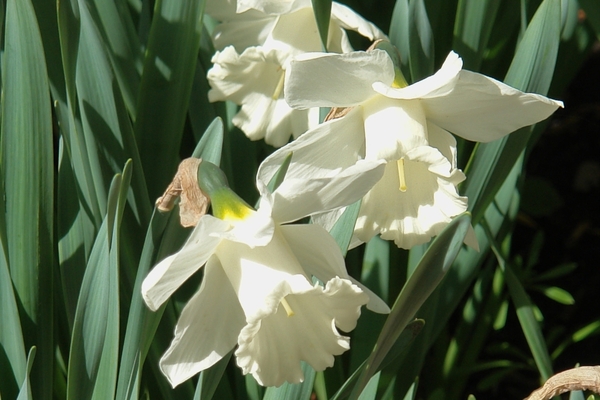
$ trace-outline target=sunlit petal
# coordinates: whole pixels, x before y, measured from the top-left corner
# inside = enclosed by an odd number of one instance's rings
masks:
[[[428,119],[444,129],[469,140],[484,142],[495,140],[508,134],[522,127],[530,125],[545,119],[553,113],[558,107],[562,107],[562,102],[556,101],[537,94],[525,93],[486,76],[468,71],[461,71],[454,90],[444,97],[430,98],[422,100]]]
[[[345,263],[340,250],[336,242],[331,235],[320,226],[312,224],[306,224],[302,225],[289,225],[281,227],[281,232],[285,237],[296,257],[306,272],[316,277],[322,282],[326,282],[336,277],[350,280],[364,291],[369,296],[369,301],[366,306],[371,310],[378,313],[389,313],[389,307],[378,296],[363,285],[348,275],[345,267]]]
[[[349,349],[349,339],[338,332],[337,328],[347,331],[353,330],[360,313],[360,307],[367,302],[367,296],[357,287],[346,280],[335,278],[326,283],[325,289],[317,285],[305,291],[295,291],[284,282],[272,292],[274,300],[269,303],[274,306],[270,309],[264,309],[264,313],[249,321],[240,334],[236,354],[238,364],[245,373],[251,373],[260,384],[268,386],[278,386],[285,382],[298,383],[304,379],[301,369],[300,360],[307,361],[317,372],[333,365],[335,355],[339,355]],[[295,314],[289,316],[279,302],[284,297]]]
[[[205,263],[214,252],[221,239],[210,235],[216,232],[224,232],[230,229],[230,224],[206,214],[201,218],[183,247],[178,253],[166,258],[153,268],[142,283],[142,296],[150,309],[155,310],[161,306],[175,290]]]
[[[285,99],[293,108],[326,107],[346,107],[360,104],[376,94],[372,87],[373,81],[381,81],[386,84],[390,85],[394,79],[394,68],[391,60],[385,51],[375,50],[370,52],[355,52],[342,54],[320,53],[308,53],[298,56],[290,62],[290,66],[286,71]]]
[[[236,345],[238,334],[245,324],[245,317],[235,293],[217,258],[212,256],[207,263],[203,280],[200,288],[183,309],[175,329],[175,336],[169,348],[160,360],[160,368],[174,387],[201,371],[210,367],[216,363]]]

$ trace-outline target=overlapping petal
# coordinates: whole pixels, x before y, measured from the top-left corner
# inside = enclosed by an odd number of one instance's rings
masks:
[[[286,225],[281,227],[281,231],[299,262],[307,273],[316,277],[323,282],[327,282],[336,277],[350,280],[354,284],[358,286],[366,293],[369,298],[367,308],[375,312],[383,314],[388,313],[390,310],[386,303],[369,289],[353,278],[347,273],[344,260],[336,242],[330,234],[321,226],[314,224],[306,224],[304,225]]]
[[[389,86],[394,81],[394,66],[387,53],[381,50],[375,50],[371,52],[356,52],[340,54],[308,53],[295,57],[286,71],[285,99],[290,106],[301,109],[318,106],[323,107],[347,107],[361,104],[377,94],[373,88],[373,82],[380,81]]]
[[[535,123],[545,119],[553,113],[557,108],[562,107],[563,103],[540,95],[522,92],[503,83],[483,75],[464,70],[459,73],[459,78],[453,90],[444,97],[424,98],[422,102],[429,120],[449,131],[468,140],[483,142],[488,142],[504,136],[518,129]]]
[[[188,302],[182,312],[175,331],[175,336],[170,346],[161,359],[160,364],[161,369],[173,387],[178,385],[199,372],[208,368],[216,363],[236,345],[239,332],[246,323],[244,314],[234,291],[217,257],[211,257],[207,263],[203,280],[200,288]]]
[[[177,253],[164,259],[152,269],[142,284],[142,295],[150,309],[156,310],[170,297],[172,293],[207,261],[222,240],[213,234],[220,232],[225,232],[231,228],[230,224],[206,214],[200,220],[181,250]]]
[[[208,93],[210,102],[230,100],[242,105],[241,109],[233,119],[233,123],[245,132],[250,139],[257,140],[264,138],[266,142],[278,148],[288,142],[290,135],[296,137],[318,123],[318,112],[311,112],[307,110],[297,110],[290,108],[283,98],[283,86],[284,72],[282,63],[286,62],[280,58],[281,53],[275,50],[268,51],[261,47],[251,47],[245,50],[242,54],[238,54],[233,47],[227,47],[221,52],[217,52],[212,59],[214,65],[209,71],[207,76],[212,89]]]
[[[301,382],[304,378],[300,366],[299,360],[304,360],[318,371],[322,370],[333,365],[335,355],[339,355],[349,349],[349,338],[340,334],[337,328],[347,331],[353,330],[360,313],[360,307],[367,302],[367,297],[362,291],[347,280],[335,278],[328,282],[324,288],[316,284],[308,290],[296,291],[284,283],[273,294],[272,309],[265,309],[264,315],[257,315],[255,319],[250,320],[240,333],[238,350],[236,352],[237,362],[245,374],[251,373],[260,384],[267,386],[278,386],[287,381],[293,383]],[[293,312],[290,317],[279,303],[284,296]]]
[[[458,195],[456,185],[465,178],[460,170],[452,169],[450,162],[436,149],[428,146],[422,146],[409,151],[404,158],[404,173],[406,184],[406,191],[399,190],[399,171],[395,162],[388,163],[383,177],[363,199],[355,229],[355,235],[363,242],[369,241],[374,235],[380,233],[383,239],[394,241],[398,247],[407,248],[426,242],[436,235],[450,222],[451,218],[465,211],[467,206],[466,198]]]
[[[358,159],[364,158],[365,139],[364,134],[362,111],[358,108],[352,110],[343,118],[328,121],[312,129],[309,135],[304,135],[272,154],[263,161],[259,167],[256,180],[268,183],[277,172],[287,157],[292,153],[292,159],[285,179],[295,179],[318,178],[335,176],[343,169],[355,164]]]

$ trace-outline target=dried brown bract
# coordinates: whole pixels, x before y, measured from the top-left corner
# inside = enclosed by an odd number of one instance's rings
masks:
[[[167,188],[162,196],[157,199],[156,204],[157,208],[163,212],[172,210],[176,199],[181,196],[179,206],[180,222],[182,226],[187,227],[195,226],[200,218],[206,213],[210,200],[200,189],[198,184],[197,175],[198,168],[202,160],[195,158],[187,158],[180,163],[176,174],[171,183]]]

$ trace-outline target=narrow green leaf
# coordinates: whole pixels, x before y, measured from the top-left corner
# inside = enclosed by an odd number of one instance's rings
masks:
[[[82,208],[89,215],[97,231],[104,217],[106,196],[103,182],[99,173],[100,168],[98,153],[95,148],[89,149],[81,124],[77,103],[76,73],[77,69],[81,25],[78,0],[66,0],[58,2],[58,12],[57,17],[65,85],[67,94],[66,107],[59,102],[57,113],[60,123],[61,134],[65,148],[68,153],[77,185],[73,189],[78,194]],[[86,248],[91,248],[92,244],[86,241]]]
[[[316,373],[312,367],[303,361],[301,367],[304,377],[304,382],[297,384],[291,384],[286,382],[279,387],[268,387],[262,400],[309,400],[311,396]]]
[[[376,398],[377,390],[381,374],[380,371],[371,377],[371,378],[360,395],[358,400],[373,400]]]
[[[559,303],[566,305],[571,305],[575,304],[575,300],[571,294],[565,290],[559,287],[551,286],[552,287],[547,287],[543,289],[543,293],[549,298]]]
[[[329,233],[333,236],[340,248],[343,255],[345,256],[348,250],[349,245],[353,235],[354,229],[360,208],[362,200],[360,200],[345,208],[342,214],[331,229]]]
[[[513,302],[517,311],[517,315],[522,329],[535,361],[541,376],[543,380],[547,380],[553,374],[552,369],[552,364],[545,340],[542,334],[540,325],[535,316],[534,310],[535,306],[531,302],[522,284],[510,265],[506,260],[491,234],[489,228],[484,224],[492,249],[501,268],[504,272],[507,285]]]
[[[0,325],[0,347],[5,352],[5,357],[0,358],[0,373],[2,377],[0,380],[0,393],[3,393],[6,398],[16,398],[18,388],[17,384],[25,379],[24,371],[25,373],[27,363],[19,314],[10,276],[3,243],[5,240],[0,240],[0,314],[2,317],[2,322]],[[5,364],[5,359],[9,364]]]
[[[327,50],[328,36],[330,21],[332,2],[331,0],[311,0],[316,21],[320,36],[323,49],[326,53]]]
[[[194,397],[194,400],[208,400],[212,398],[223,375],[234,350],[232,350],[209,369],[201,372]]]
[[[424,321],[420,319],[415,319],[407,325],[393,345],[378,368],[378,372],[392,364],[398,357],[407,351],[410,345],[420,332],[424,325]],[[332,398],[331,400],[339,400],[348,397],[357,381],[366,367],[368,360],[365,360],[344,383]]]
[[[155,211],[151,219],[141,257],[133,293],[125,332],[125,336],[120,363],[117,385],[116,398],[123,399],[138,399],[143,360],[145,356],[142,352],[143,347],[142,336],[147,333],[146,328],[147,320],[152,318],[153,314],[145,307],[140,292],[141,284],[154,261],[164,230],[169,219],[169,215],[160,214]],[[159,320],[162,314],[158,314],[155,318]]]
[[[132,180],[132,200],[130,204],[139,226],[145,226],[150,216],[150,210],[144,176],[133,133],[133,129],[107,53],[105,45],[90,12],[87,7],[80,7],[81,27],[77,62],[76,83],[79,109],[88,153],[93,160],[92,172],[95,176],[95,187],[100,194],[107,185],[107,170],[109,176],[120,172],[121,167],[128,159],[132,159],[135,175]]]
[[[29,378],[32,368],[35,357],[36,352],[36,348],[35,346],[31,348],[27,357],[27,368],[25,372],[25,378],[21,387],[17,400],[28,400],[34,398],[32,394],[31,387],[31,383]]]
[[[538,9],[527,29],[517,49],[515,56],[505,79],[506,83],[521,90],[543,94],[547,93],[553,74],[559,45],[561,25],[560,2],[549,0],[545,0]],[[504,138],[493,142],[480,144],[477,148],[466,170],[469,179],[461,186],[461,190],[469,199],[469,206],[472,211],[474,224],[478,222],[528,143],[531,132],[531,128],[524,128]]]
[[[409,322],[438,285],[447,272],[462,246],[463,241],[470,226],[470,215],[466,213],[457,217],[436,237],[427,250],[416,268],[407,281],[397,299],[381,331],[376,344],[368,360],[367,365],[352,393],[351,398],[356,399],[366,385]]]
[[[425,356],[430,348],[441,333],[479,272],[481,265],[488,259],[489,245],[486,234],[481,226],[475,226],[475,232],[481,251],[476,251],[468,247],[463,247],[451,269],[439,286],[417,313],[419,317],[427,321],[424,331],[416,339],[414,344],[398,363],[397,368],[404,373],[397,376],[396,390],[403,395],[409,391],[425,362]],[[511,226],[518,210],[518,201],[514,201],[519,194],[514,190],[521,172],[520,167],[515,167],[486,211],[485,218],[493,234],[501,238],[507,233],[500,232],[505,225]],[[415,249],[417,254],[415,258],[420,259],[421,250],[416,246],[409,251],[411,261]]]
[[[465,69],[477,71],[479,69],[494,23],[497,12],[500,4],[500,0],[459,0],[454,28],[454,33],[453,50],[457,52],[463,60]]]
[[[53,334],[53,302],[54,220],[54,171],[51,105],[43,45],[33,6],[29,0],[9,0],[6,4],[5,36],[2,72],[3,91],[1,102],[1,147],[0,166],[4,188],[6,220],[5,252],[17,301],[22,306],[21,325],[27,349],[35,345],[38,349],[38,361],[34,366],[31,379],[34,395],[40,399],[49,399],[52,395],[52,372],[54,361]]]
[[[70,351],[67,394],[67,399],[100,399],[113,398],[115,393],[118,363],[119,331],[119,231],[132,173],[130,161],[125,166],[122,175],[116,175],[112,182],[107,203],[107,214],[102,225],[91,253],[83,280],[75,317]]]
[[[202,17],[205,0],[158,0],[155,5],[151,29],[144,61],[135,125],[135,133],[139,146],[150,197],[155,198],[159,196],[170,181],[178,163],[178,154],[196,66],[202,28]]]
[[[106,46],[108,56],[126,106],[134,120],[136,112],[136,98],[139,88],[142,65],[142,47],[132,21],[127,2],[122,0],[111,1],[93,0],[86,0],[86,5],[91,11],[91,15],[102,36],[103,42]]]
[[[410,0],[409,5],[409,43],[410,57],[409,59],[412,82],[418,81],[433,74],[434,70],[434,48],[433,35],[427,14],[426,8],[423,0]]]

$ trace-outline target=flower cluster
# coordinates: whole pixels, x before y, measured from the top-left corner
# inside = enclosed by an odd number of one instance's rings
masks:
[[[379,313],[390,312],[385,303],[347,273],[341,251],[328,232],[347,206],[362,200],[350,247],[354,247],[378,235],[404,249],[432,240],[456,216],[467,210],[467,198],[460,195],[457,185],[467,177],[457,166],[457,137],[486,143],[549,117],[562,103],[536,94],[524,93],[486,76],[463,70],[461,58],[452,51],[436,74],[409,86],[389,53],[375,47],[369,51],[352,51],[344,29],[353,29],[371,40],[386,37],[374,26],[341,4],[333,3],[326,53],[320,51],[322,47],[310,0],[279,1],[275,0],[208,0],[206,12],[219,22],[212,36],[217,51],[207,78],[211,84],[210,101],[231,100],[242,106],[232,121],[252,140],[262,139],[274,146],[282,146],[260,164],[256,183],[262,199],[256,211],[229,189],[218,171],[208,163],[200,163],[199,185],[212,201],[213,215],[202,216],[181,251],[159,262],[142,284],[143,298],[153,311],[160,307],[182,283],[203,266],[204,276],[200,288],[183,310],[171,346],[161,360],[161,369],[174,386],[216,363],[236,346],[235,357],[244,374],[252,374],[261,385],[272,386],[303,381],[300,360],[320,371],[333,364],[334,357],[349,349],[349,339],[338,331],[348,332],[355,328],[362,304]],[[285,178],[275,191],[266,188],[288,160]],[[319,107],[332,107],[331,118],[319,125]],[[314,224],[292,224],[309,215]],[[477,247],[474,235],[467,235],[466,244]]]
[[[215,0],[208,2],[206,12],[221,22],[216,28],[213,35],[216,52],[212,60],[214,65],[207,75],[211,88],[208,95],[211,102],[229,100],[242,106],[232,122],[252,140],[264,139],[268,144],[279,147],[287,143],[290,136],[297,137],[318,124],[319,116],[318,107],[301,110],[290,108],[283,96],[285,84],[285,72],[294,56],[309,52],[322,51],[322,45],[310,0],[279,1],[275,0],[264,1],[254,0],[239,1],[235,3]],[[334,2],[332,6],[331,18],[328,35],[327,50],[331,52],[342,53],[353,51],[344,29],[353,30],[372,40],[386,37],[379,29],[345,6]]]

